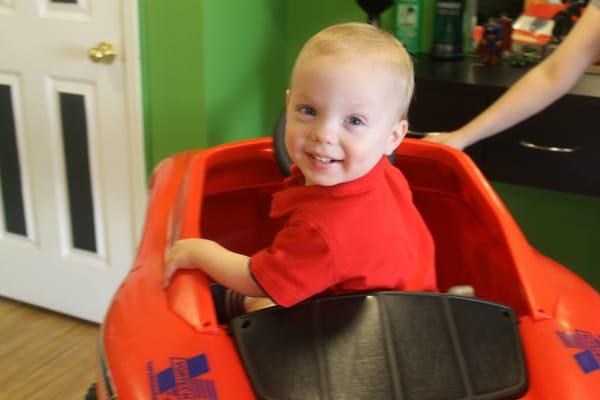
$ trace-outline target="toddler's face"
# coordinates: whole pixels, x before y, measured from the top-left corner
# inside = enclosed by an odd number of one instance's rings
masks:
[[[330,186],[354,180],[368,173],[384,155],[389,154],[397,147],[407,130],[407,122],[398,118],[398,95],[392,70],[382,64],[360,58],[358,54],[355,60],[343,59],[327,56],[307,57],[296,65],[291,90],[288,94],[286,117],[286,147],[291,158],[304,174],[307,185]]]

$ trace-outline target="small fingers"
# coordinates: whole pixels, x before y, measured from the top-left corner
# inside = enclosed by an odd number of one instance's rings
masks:
[[[175,242],[172,246],[165,249],[162,285],[166,287],[170,284],[173,277],[178,269],[187,268],[191,269],[195,268],[194,264],[190,259],[190,254],[192,251],[195,243],[197,243],[198,239],[183,239]]]
[[[164,274],[161,283],[163,287],[164,288],[168,287],[171,281],[172,276],[174,272],[172,268],[168,265],[166,263]]]
[[[177,264],[175,260],[174,248],[172,247],[166,249],[164,258],[163,267],[163,277],[161,282],[163,287],[166,288],[170,284],[172,277],[178,268],[177,269]]]

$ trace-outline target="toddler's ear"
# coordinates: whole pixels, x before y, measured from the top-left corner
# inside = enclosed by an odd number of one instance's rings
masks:
[[[386,146],[385,153],[387,155],[391,155],[401,142],[406,134],[408,130],[408,122],[406,119],[402,119],[395,124],[390,135],[389,140]]]

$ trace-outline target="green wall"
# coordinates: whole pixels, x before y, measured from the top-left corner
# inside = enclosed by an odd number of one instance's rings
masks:
[[[176,2],[164,2],[140,0],[140,18],[146,157],[148,172],[164,157],[183,150],[210,146],[242,139],[270,135],[279,114],[283,109],[288,77],[296,55],[304,42],[320,29],[333,23],[349,21],[364,21],[367,17],[354,0],[331,0],[324,2],[313,0],[242,0],[234,2],[225,2],[217,0],[180,0]],[[382,17],[383,25],[391,28],[393,13],[391,7]]]
[[[589,282],[600,291],[600,198],[593,197],[507,184],[495,182],[493,185],[517,221],[531,245],[545,255],[568,267]]]
[[[149,172],[158,161],[170,154],[186,149],[206,146],[208,141],[205,134],[206,116],[204,93],[204,70],[202,41],[203,31],[201,22],[203,13],[202,2],[190,0],[171,2],[140,0],[140,21],[143,106],[146,155],[146,164]]]
[[[222,2],[214,1],[203,1],[204,6],[202,22],[203,31],[205,99],[207,124],[206,131],[208,146],[253,137],[269,135],[283,106],[285,89],[283,70],[285,39],[285,1],[274,0]]]
[[[278,114],[283,106],[285,87],[283,74],[284,50],[284,2],[277,0],[252,0],[225,3],[215,0],[180,0],[176,2],[158,2],[140,0],[140,18],[146,158],[149,172],[162,159],[174,153],[188,149],[207,147],[215,144],[253,137],[269,135]]]
[[[331,0],[327,1],[313,0],[309,0],[301,1],[297,0],[287,1],[285,31],[286,35],[285,73],[288,77],[296,57],[302,46],[311,36],[327,26],[332,24],[353,21],[366,22],[367,17],[365,12],[360,8],[355,0]],[[393,7],[391,7],[381,15],[381,26],[389,31],[392,31],[393,19],[395,15]]]

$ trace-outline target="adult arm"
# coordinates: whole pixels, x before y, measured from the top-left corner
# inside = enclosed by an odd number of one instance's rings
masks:
[[[492,105],[467,124],[455,131],[439,135],[428,135],[424,140],[446,144],[461,150],[474,143],[507,129],[542,110],[568,91],[585,71],[600,55],[600,7],[590,4],[570,33],[550,56],[524,76]]]

